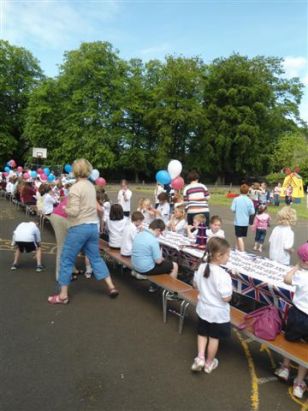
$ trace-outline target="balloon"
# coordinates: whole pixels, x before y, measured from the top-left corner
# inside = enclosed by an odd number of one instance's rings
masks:
[[[38,168],[37,171],[38,175],[39,174],[45,173],[44,172],[42,168]]]
[[[23,179],[26,180],[28,180],[30,178],[30,174],[27,172],[26,171],[23,175]]]
[[[17,172],[22,173],[23,171],[23,167],[22,166],[18,166],[17,168]]]
[[[32,178],[36,178],[37,176],[37,172],[33,170],[30,172],[30,174]]]
[[[8,173],[7,172],[3,172],[3,176],[6,177],[8,176]]]
[[[99,178],[95,180],[95,184],[99,186],[103,186],[102,187],[106,185],[106,181],[103,177],[99,177]]]
[[[66,164],[64,167],[65,172],[69,174],[72,170],[72,166],[70,164]]]
[[[98,170],[97,169],[93,169],[91,173],[90,177],[92,181],[96,181],[99,178],[100,174]]]
[[[49,176],[50,172],[50,170],[47,166],[45,169],[44,167],[44,171],[43,169],[45,175],[48,176]]]
[[[172,180],[171,185],[172,188],[176,190],[180,190],[183,189],[185,182],[184,184],[184,180],[183,178],[179,176]]]
[[[172,180],[179,176],[181,173],[182,169],[182,165],[180,161],[176,160],[171,160],[168,165],[168,171],[170,176]]]
[[[55,175],[54,175],[50,173],[47,178],[48,182],[53,182],[55,179]]]
[[[47,176],[43,173],[40,174],[40,179],[42,182],[46,182],[47,180]]]
[[[10,167],[9,166],[5,166],[4,170],[5,172],[9,172],[10,171]]]
[[[162,185],[168,184],[172,181],[171,180],[169,173],[165,170],[161,170],[156,173],[156,181]]]

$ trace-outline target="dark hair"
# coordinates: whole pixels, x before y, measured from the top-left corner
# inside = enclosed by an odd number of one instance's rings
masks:
[[[224,239],[219,237],[213,237],[208,241],[205,253],[205,255],[207,258],[207,262],[203,275],[207,279],[210,275],[210,265],[209,265],[214,256],[218,254],[223,254],[227,252],[228,249],[230,249],[230,245],[227,240]]]
[[[42,197],[47,191],[46,192],[47,185],[46,183],[42,183],[38,189],[39,192]]]
[[[249,186],[246,184],[242,184],[240,187],[240,193],[243,194],[247,194],[249,191]]]
[[[193,170],[189,172],[187,178],[187,179],[189,182],[190,184],[193,181],[199,180],[199,173],[195,170]]]
[[[118,221],[123,219],[124,217],[123,209],[121,205],[119,204],[113,204],[110,209],[110,213],[109,217],[111,221]]]
[[[260,204],[257,210],[257,213],[258,215],[261,214],[266,211],[267,207],[265,204],[261,204],[261,206]]]
[[[215,216],[212,216],[210,220],[210,224],[212,224],[216,221],[220,221],[218,222],[222,223],[222,221],[221,217],[217,216],[219,215],[213,215]]]
[[[144,220],[144,216],[140,211],[136,211],[132,213],[131,220],[133,222],[140,221]]]
[[[164,221],[160,219],[155,219],[150,223],[149,228],[153,230],[158,229],[162,231],[165,230],[165,226],[166,228]]]
[[[96,187],[96,198],[98,202],[102,205],[104,202],[108,202],[110,201],[108,196],[105,192],[105,189],[101,187]]]
[[[159,201],[168,201],[169,197],[167,193],[165,192],[161,192],[157,197]]]

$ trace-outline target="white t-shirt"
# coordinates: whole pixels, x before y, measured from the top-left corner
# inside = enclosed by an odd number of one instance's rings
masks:
[[[211,229],[207,229],[206,231],[206,235],[208,239],[209,239],[213,237],[225,238],[225,235],[224,230],[220,229],[215,233],[213,233]]]
[[[103,208],[104,210],[103,219],[105,223],[109,218],[111,206],[111,203],[108,201],[107,201],[103,203]]]
[[[130,212],[131,206],[131,201],[132,193],[129,189],[125,190],[121,189],[118,193],[118,202],[122,207],[124,212]],[[124,193],[125,195],[126,201],[124,198]]]
[[[125,217],[121,220],[118,220],[114,221],[109,219],[106,221],[106,225],[109,236],[109,242],[108,242],[110,247],[119,248],[121,247],[122,240],[124,229],[129,220]]]
[[[271,234],[269,240],[270,247],[269,248],[269,258],[272,260],[282,264],[289,265],[290,263],[290,253],[284,250],[293,248],[294,240],[294,233],[290,227],[290,226],[279,225],[274,228]]]
[[[54,204],[57,202],[55,198],[48,193],[47,194],[43,196],[44,200],[43,209],[43,214],[50,214],[53,212]]]
[[[157,185],[154,192],[154,198],[155,204],[158,204],[159,203],[158,196],[160,194],[163,192],[165,192],[164,188],[160,185]]]
[[[169,220],[170,214],[170,204],[167,202],[166,202],[162,204],[159,203],[158,207],[157,205],[157,209],[160,213],[161,214],[156,217],[159,218],[163,220],[165,224],[167,224]]]
[[[153,214],[152,214],[147,210],[140,210],[142,213],[144,217],[143,223],[145,224],[143,225],[147,225],[151,224],[151,223],[155,218]]]
[[[210,274],[208,278],[203,277],[204,271],[206,264],[204,263],[199,266],[199,270],[194,273],[194,282],[199,290],[198,301],[196,311],[199,317],[211,323],[225,323],[230,321],[230,305],[222,299],[232,295],[232,283],[230,275],[218,265],[210,264]]]
[[[33,242],[37,243],[41,242],[41,237],[39,229],[37,226],[34,222],[23,222],[18,225],[13,234],[13,243],[18,242]]]
[[[303,312],[308,315],[308,270],[300,269],[294,274],[292,279],[292,283],[296,288],[295,293],[293,299],[293,303],[297,308]]]
[[[185,219],[181,219],[183,220],[176,220],[175,223],[175,232],[184,236],[186,235],[186,224],[187,224]]]
[[[130,221],[124,228],[121,245],[121,255],[126,256],[131,256],[132,252],[133,241],[135,237],[138,232],[138,229],[134,223]]]

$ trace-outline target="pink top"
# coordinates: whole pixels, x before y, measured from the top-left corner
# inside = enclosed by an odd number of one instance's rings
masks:
[[[253,225],[255,229],[267,230],[268,226],[269,228],[270,220],[271,219],[268,213],[263,213],[262,214],[258,214],[255,216],[254,223]]]
[[[67,204],[68,200],[68,197],[66,197],[54,208],[53,213],[54,214],[61,216],[59,217],[67,218],[67,215],[64,208]]]

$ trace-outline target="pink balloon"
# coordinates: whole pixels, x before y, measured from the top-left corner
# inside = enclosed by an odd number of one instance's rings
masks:
[[[26,171],[23,175],[23,179],[26,180],[30,178],[30,174],[27,172]]]
[[[180,190],[183,189],[184,185],[184,180],[183,178],[179,176],[172,180],[171,185],[172,188],[176,190]]]
[[[41,173],[40,176],[41,181],[45,181],[43,182],[47,181],[47,176],[43,173]]]
[[[23,171],[23,167],[22,166],[18,166],[17,168],[17,172],[22,173]]]
[[[43,173],[43,169],[42,168],[38,168],[37,171],[38,174],[42,174]]]
[[[106,185],[106,181],[103,177],[99,177],[99,178],[95,180],[96,185],[101,186],[102,186],[102,187]]]
[[[4,172],[2,173],[4,177],[7,177],[9,173],[8,172]]]

